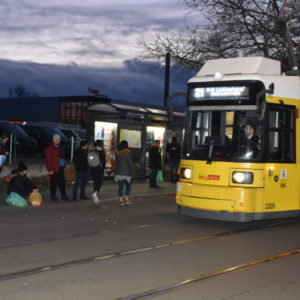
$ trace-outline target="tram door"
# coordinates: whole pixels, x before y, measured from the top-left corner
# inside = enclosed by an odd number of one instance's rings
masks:
[[[284,211],[292,209],[296,209],[299,205],[299,189],[300,183],[296,168],[296,144],[295,107],[281,104],[270,104],[268,110],[267,119],[267,134],[266,138],[267,142],[267,160],[268,162],[265,177],[265,189],[266,193],[264,198],[263,209],[267,212],[280,210]]]

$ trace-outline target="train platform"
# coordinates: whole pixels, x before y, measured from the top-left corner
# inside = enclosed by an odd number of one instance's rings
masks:
[[[138,180],[133,180],[131,188],[131,194],[130,199],[134,201],[142,198],[153,197],[158,197],[175,196],[176,190],[176,185],[170,182],[165,182],[161,184],[159,188],[149,188],[149,184],[147,180],[142,181]],[[114,201],[118,201],[118,187],[116,183],[112,180],[105,180],[103,184],[99,194],[100,204],[105,202]],[[56,204],[56,202],[51,201],[49,189],[49,185],[41,185],[38,187],[43,197],[43,205],[47,205]],[[3,186],[0,190],[0,207],[7,207],[5,201],[7,194],[6,190]],[[72,195],[73,183],[67,183],[67,194],[70,199],[68,202],[64,201],[58,201],[58,203],[75,203],[72,200]],[[91,197],[93,186],[92,182],[89,182],[86,188],[86,195]],[[80,200],[78,195],[78,202],[83,203],[87,203],[91,200]],[[61,199],[60,194],[58,189],[57,194],[59,200]]]

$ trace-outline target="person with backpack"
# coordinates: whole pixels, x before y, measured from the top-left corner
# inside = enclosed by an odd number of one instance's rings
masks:
[[[132,204],[129,199],[130,191],[130,187],[132,175],[132,159],[129,147],[128,148],[128,143],[126,140],[122,140],[120,144],[118,149],[114,151],[115,155],[115,161],[116,165],[115,170],[115,180],[118,184],[119,188],[118,190],[119,200],[119,204],[122,205],[128,204]],[[124,185],[125,187],[125,200],[123,200],[123,195]]]
[[[93,190],[92,199],[95,204],[99,204],[100,201],[98,197],[99,192],[102,185],[103,178],[105,166],[106,166],[106,156],[104,148],[104,144],[102,140],[96,140],[93,147],[92,151],[88,154],[88,163],[90,167],[91,171],[91,175],[93,182]]]
[[[88,144],[86,140],[81,140],[79,146],[76,150],[74,156],[74,164],[76,172],[76,179],[73,188],[73,195],[72,199],[73,201],[77,201],[77,194],[79,186],[80,186],[80,199],[85,200],[90,199],[86,196],[85,192],[85,188],[88,180],[88,173],[89,169],[88,160]]]

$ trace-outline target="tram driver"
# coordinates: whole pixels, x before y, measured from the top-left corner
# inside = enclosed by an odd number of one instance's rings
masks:
[[[247,123],[244,128],[244,134],[240,142],[240,153],[242,158],[248,159],[255,158],[259,154],[260,146],[260,140],[258,135],[256,135],[256,129],[254,125],[250,123]]]

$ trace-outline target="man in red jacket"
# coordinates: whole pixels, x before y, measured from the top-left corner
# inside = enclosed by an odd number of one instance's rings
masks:
[[[66,187],[64,171],[66,166],[64,156],[64,150],[60,146],[61,141],[61,137],[59,134],[55,134],[52,141],[45,150],[45,161],[47,169],[50,174],[50,193],[52,201],[58,201],[56,195],[57,185],[59,187],[63,201],[67,201],[70,199],[66,195]]]

